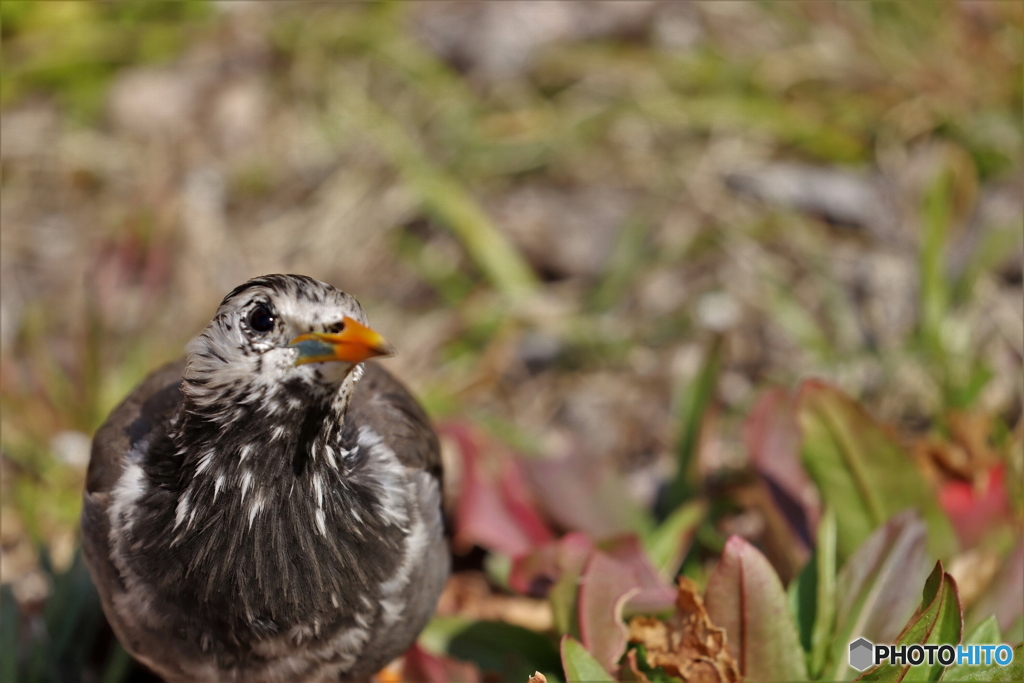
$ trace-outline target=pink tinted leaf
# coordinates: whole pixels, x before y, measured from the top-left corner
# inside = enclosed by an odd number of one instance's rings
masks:
[[[765,392],[750,413],[743,427],[743,437],[752,465],[768,486],[773,502],[806,547],[810,548],[821,512],[821,504],[817,489],[805,470],[800,458],[801,435],[795,412],[796,408],[793,397],[785,389],[775,388]]]
[[[638,590],[631,598],[626,606],[626,611],[631,614],[658,612],[672,609],[675,603],[677,590],[668,585],[651,563],[636,535],[627,535],[612,540],[602,545],[602,550],[611,557],[630,569],[637,583]]]
[[[585,535],[575,532],[566,535],[558,541],[538,549],[529,555],[514,560],[509,582],[513,588],[533,585],[535,581],[546,579],[554,582],[548,593],[548,599],[551,604],[555,627],[559,633],[579,634],[577,602],[580,578],[587,561],[594,548],[592,542]]]
[[[542,581],[555,581],[560,574],[557,558],[558,550],[558,542],[553,541],[542,546],[536,547],[529,552],[512,558],[512,564],[508,579],[508,584],[511,589],[521,594],[532,594],[535,585]]]
[[[614,670],[626,647],[628,631],[622,617],[622,610],[626,601],[639,590],[638,582],[629,566],[599,551],[592,554],[582,574],[579,592],[579,625],[582,642],[607,671]]]
[[[529,459],[521,462],[545,511],[561,527],[586,533],[593,538],[598,539],[640,529],[649,522],[643,509],[631,498],[623,480],[609,465],[589,458],[577,447],[562,457],[543,459]]]
[[[456,510],[454,546],[465,551],[475,545],[516,557],[527,552],[536,545],[550,540],[552,535],[530,503],[528,493],[522,485],[523,478],[516,470],[516,464],[508,459],[501,463],[500,476],[495,476],[488,467],[481,447],[485,437],[464,424],[450,423],[440,426],[438,431],[455,442],[461,456],[462,470],[462,483]]]
[[[578,611],[579,588],[582,574],[587,562],[594,550],[593,545],[588,537],[579,533],[572,533],[560,540],[557,561],[560,574],[549,595],[556,627],[561,633],[572,633],[579,634]]]
[[[555,541],[549,542],[513,559],[512,566],[509,577],[509,587],[521,593],[528,593],[537,582],[544,580],[555,582],[565,573],[572,574],[574,583],[581,572],[586,560],[594,546],[586,535],[576,532],[572,532]]]
[[[747,680],[760,681],[807,680],[804,654],[785,592],[777,575],[765,557],[753,546],[739,536],[731,536],[720,559],[708,580],[705,603],[712,622],[726,630],[728,651],[739,664],[740,672]]]
[[[500,494],[506,508],[517,524],[534,545],[540,545],[553,540],[554,536],[548,528],[543,519],[533,506],[533,501],[519,462],[512,459],[508,459],[503,462],[498,482]]]
[[[875,643],[890,643],[897,637],[902,626],[913,613],[918,601],[919,590],[928,573],[929,561],[926,546],[926,528],[924,522],[911,510],[895,516],[872,534],[854,553],[836,576],[836,612],[834,637],[825,670],[825,680],[849,680],[855,672],[848,666],[847,649],[849,643],[861,637]]]
[[[414,644],[404,655],[402,667],[402,680],[411,683],[478,683],[481,679],[480,672],[474,664],[457,660],[447,656],[431,653],[425,650],[418,644]]]

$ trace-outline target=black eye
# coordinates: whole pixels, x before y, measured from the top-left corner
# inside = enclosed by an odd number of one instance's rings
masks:
[[[265,305],[259,305],[251,311],[248,317],[248,326],[255,332],[263,334],[270,331],[274,328],[275,318]]]

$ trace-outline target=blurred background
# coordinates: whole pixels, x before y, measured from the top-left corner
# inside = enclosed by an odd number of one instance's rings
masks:
[[[1,6],[0,175],[0,398],[2,402],[1,643],[4,681],[15,680],[16,650],[35,680],[146,680],[110,643],[76,554],[78,509],[92,432],[133,385],[201,330],[226,292],[249,277],[272,272],[306,273],[357,295],[374,325],[400,349],[388,367],[409,384],[438,423],[470,428],[530,459],[581,458],[616,481],[615,493],[649,509],[681,466],[719,509],[702,540],[710,548],[732,532],[768,546],[765,516],[748,500],[716,493],[750,469],[742,423],[763,391],[815,376],[836,385],[914,445],[949,436],[949,415],[969,416],[993,449],[1020,450],[1024,344],[1022,110],[1023,5],[1013,2],[447,2],[339,4],[306,2],[4,2]],[[785,579],[799,563],[782,550],[768,555]],[[557,528],[587,527],[592,521],[569,520],[547,509]]]

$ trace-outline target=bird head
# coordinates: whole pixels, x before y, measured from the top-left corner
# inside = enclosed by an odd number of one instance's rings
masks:
[[[353,371],[361,362],[374,357],[392,355],[393,348],[381,335],[368,327],[365,313],[355,298],[325,283],[300,275],[269,275],[255,278],[237,287],[225,297],[208,327],[187,345],[188,359],[183,390],[194,403],[201,406],[220,401],[227,412],[229,403],[263,402],[273,411],[277,403],[272,399],[283,392],[293,397],[335,396],[357,380],[360,373]]]

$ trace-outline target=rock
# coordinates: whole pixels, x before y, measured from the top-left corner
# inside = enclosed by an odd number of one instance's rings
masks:
[[[842,169],[784,162],[766,165],[760,168],[730,173],[726,177],[726,184],[734,190],[769,203],[787,207],[816,215],[837,226],[862,229],[881,237],[894,233],[898,218],[890,190],[880,176],[855,172]]]

